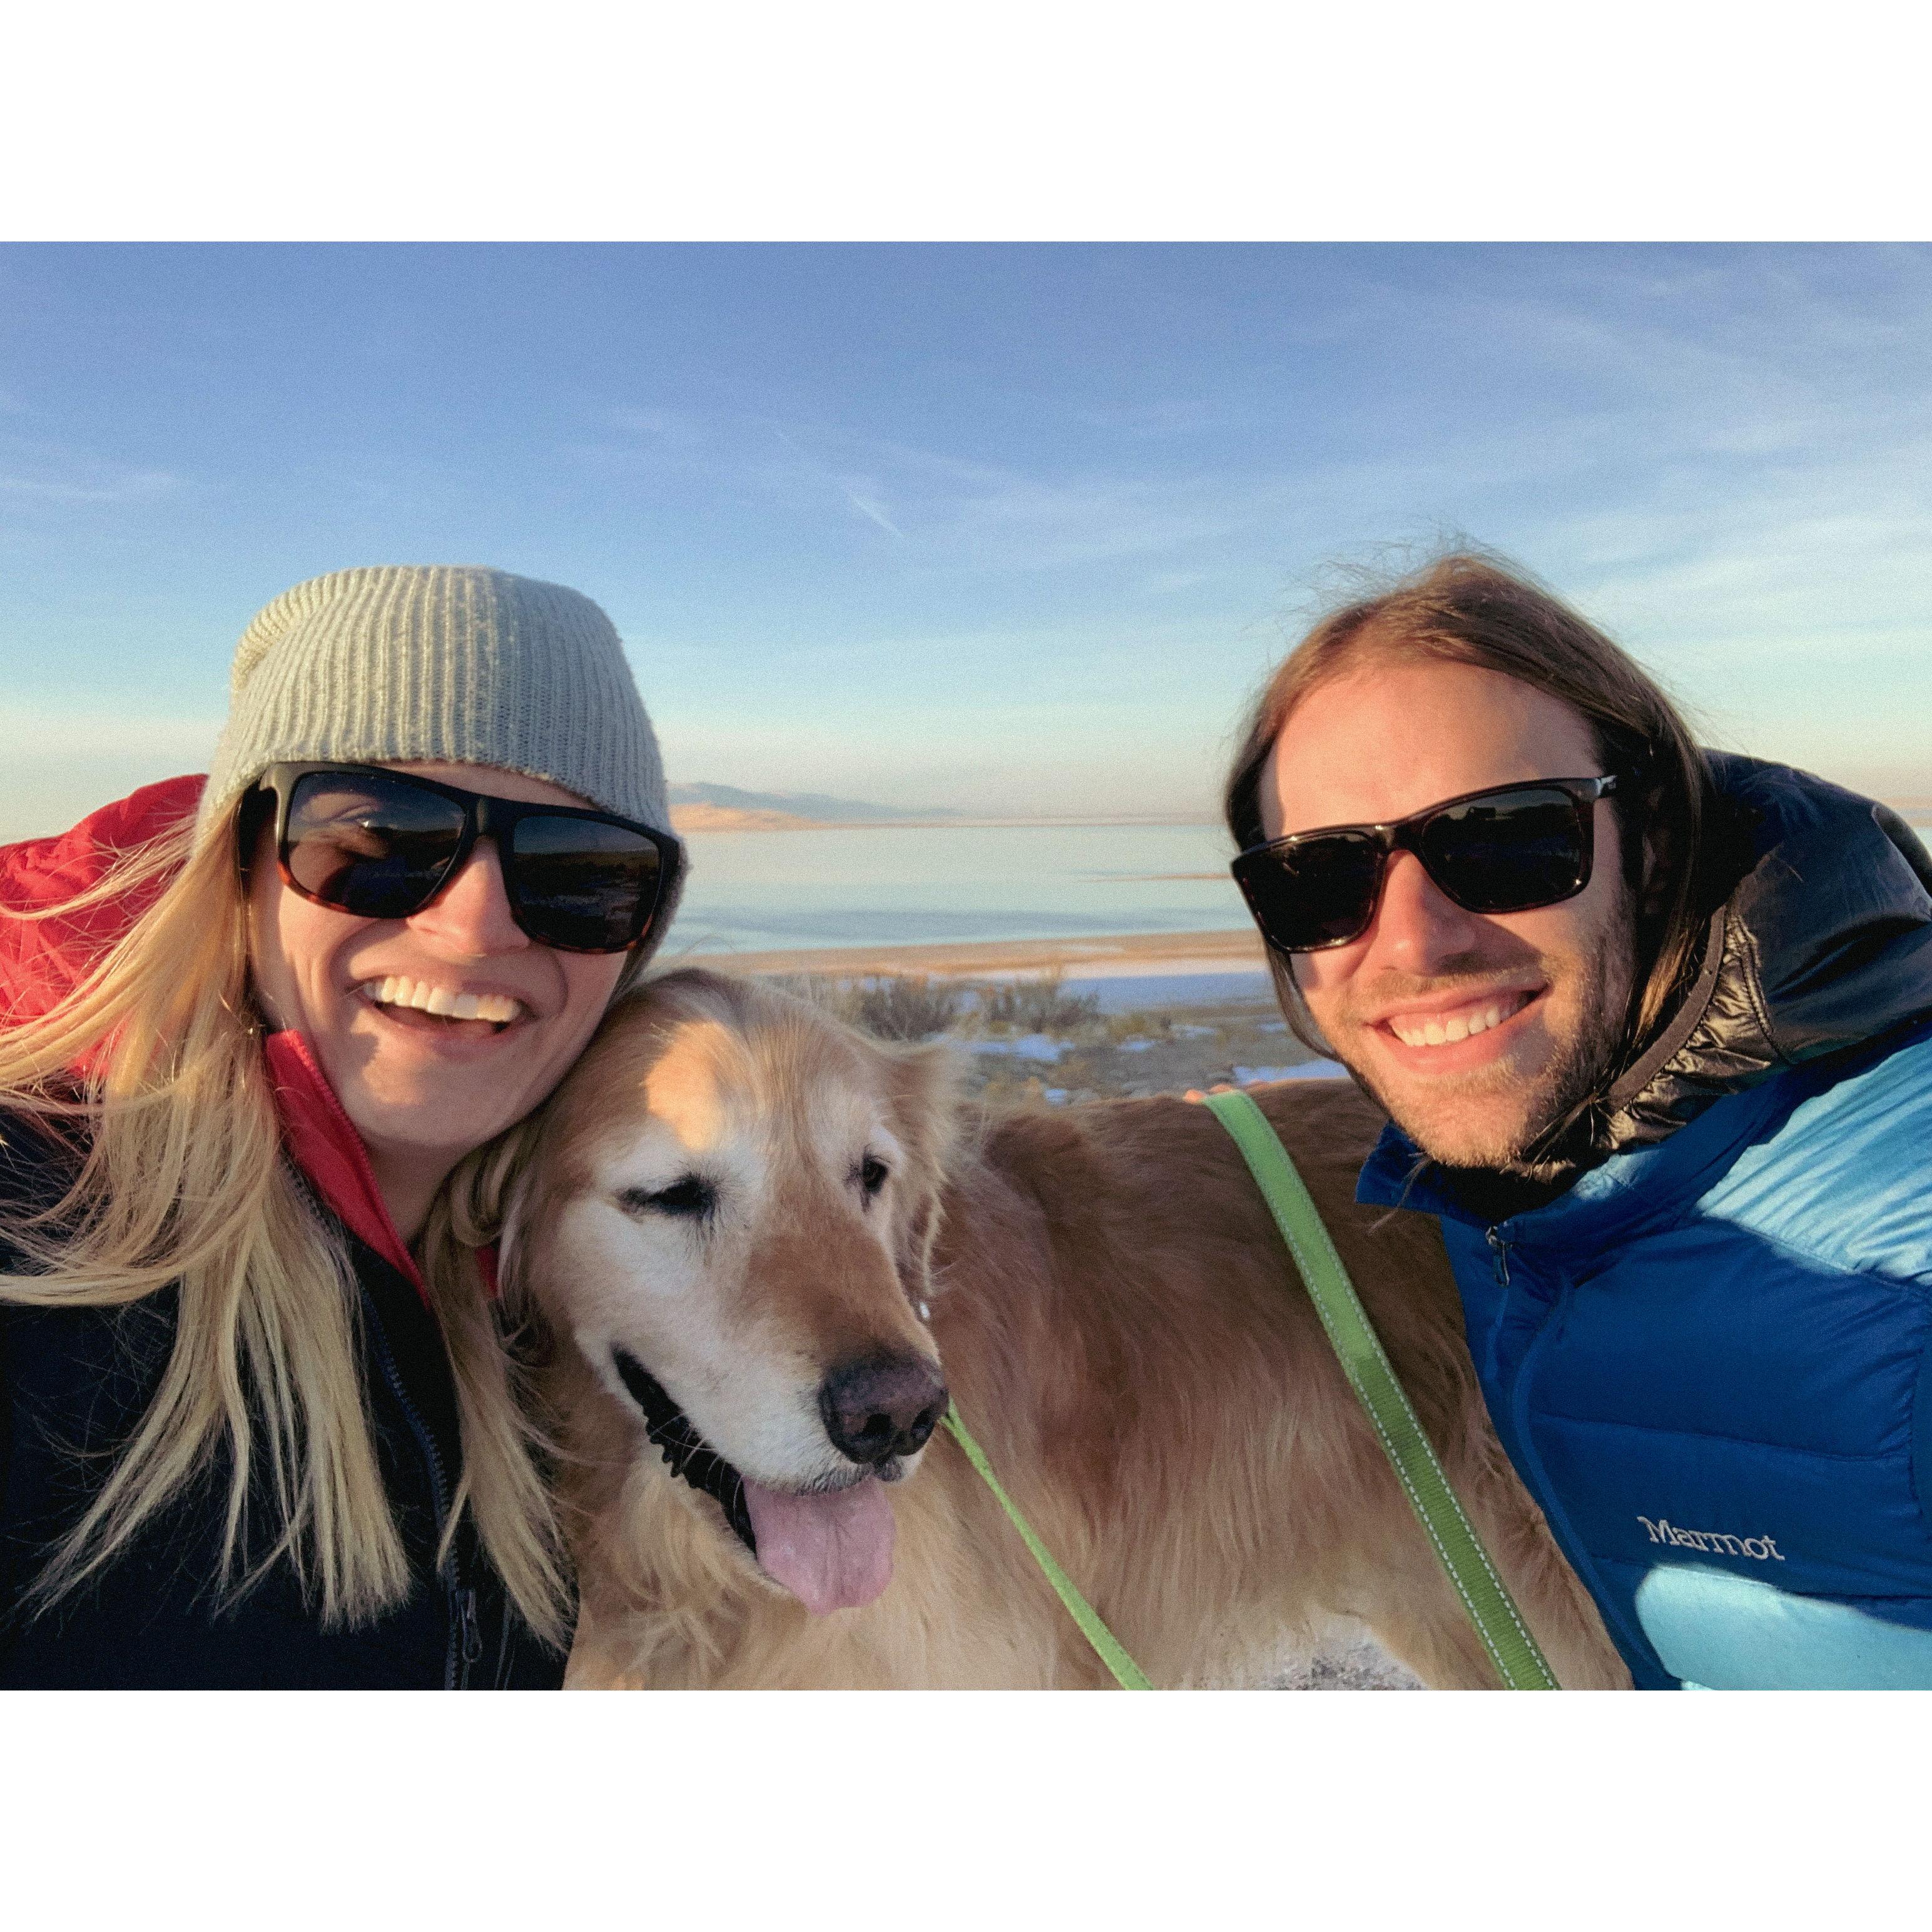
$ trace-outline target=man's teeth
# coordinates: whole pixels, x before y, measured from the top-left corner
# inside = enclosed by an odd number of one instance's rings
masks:
[[[458,993],[400,976],[391,976],[367,984],[364,989],[371,1000],[378,1004],[413,1008],[433,1015],[464,1020],[482,1020],[501,1024],[514,1021],[525,1011],[521,1002],[508,996],[489,994]]]
[[[1391,1018],[1388,1023],[1391,1031],[1404,1043],[1412,1046],[1435,1046],[1456,1042],[1500,1024],[1526,1004],[1526,996],[1514,996],[1480,1010],[1469,1010],[1444,1016],[1407,1021]]]

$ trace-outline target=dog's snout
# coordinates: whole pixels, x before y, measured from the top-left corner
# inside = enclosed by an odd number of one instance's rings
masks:
[[[820,1388],[820,1408],[829,1435],[842,1454],[854,1462],[870,1466],[914,1453],[922,1447],[946,1410],[947,1390],[932,1364],[916,1355],[902,1355],[849,1364],[828,1373]]]

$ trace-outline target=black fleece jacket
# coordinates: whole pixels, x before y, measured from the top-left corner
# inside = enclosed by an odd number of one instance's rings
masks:
[[[346,1246],[361,1291],[362,1374],[381,1472],[402,1535],[413,1580],[404,1603],[359,1628],[325,1629],[286,1559],[236,1603],[224,1604],[216,1589],[230,1474],[224,1459],[178,1497],[88,1586],[35,1615],[26,1597],[51,1540],[73,1522],[151,1400],[174,1337],[174,1296],[164,1292],[120,1310],[0,1306],[0,1688],[557,1688],[563,1659],[539,1643],[516,1612],[466,1520],[442,1568],[434,1561],[460,1462],[454,1393],[443,1341],[413,1284],[316,1205]],[[12,1208],[58,1199],[68,1159],[20,1122],[0,1119],[0,1200]],[[0,1243],[0,1268],[19,1261]],[[252,1511],[264,1525],[274,1520],[266,1504]]]

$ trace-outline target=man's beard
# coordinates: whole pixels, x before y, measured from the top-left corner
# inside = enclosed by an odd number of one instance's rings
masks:
[[[1436,1098],[1432,1112],[1463,1112],[1474,1101],[1478,1120],[1454,1124],[1423,1118],[1413,1095],[1390,1092],[1377,1077],[1330,1043],[1356,1079],[1425,1154],[1442,1166],[1547,1182],[1573,1174],[1580,1152],[1574,1130],[1580,1114],[1611,1081],[1624,1045],[1632,963],[1627,947],[1615,943],[1619,928],[1614,915],[1585,950],[1583,959],[1546,972],[1552,996],[1565,981],[1577,986],[1580,1022],[1568,1037],[1556,1042],[1552,1058],[1533,1073],[1523,1074],[1507,1063],[1484,1069]],[[1493,1103],[1508,1096],[1517,1104],[1496,1109]]]

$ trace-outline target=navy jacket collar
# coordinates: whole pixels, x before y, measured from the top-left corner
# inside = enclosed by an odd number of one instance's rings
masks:
[[[1669,1222],[1683,1214],[1723,1176],[1746,1147],[1772,1137],[1804,1100],[1912,1041],[1932,1036],[1932,1024],[1921,1022],[1898,1030],[1856,1050],[1741,1089],[1701,1113],[1668,1139],[1612,1156],[1581,1175],[1568,1191],[1549,1204],[1494,1223],[1498,1234],[1513,1243],[1592,1248],[1628,1239],[1646,1227]],[[1474,1227],[1492,1225],[1458,1195],[1455,1173],[1428,1160],[1402,1131],[1392,1123],[1386,1127],[1358,1179],[1357,1200],[1366,1205],[1414,1209]]]

